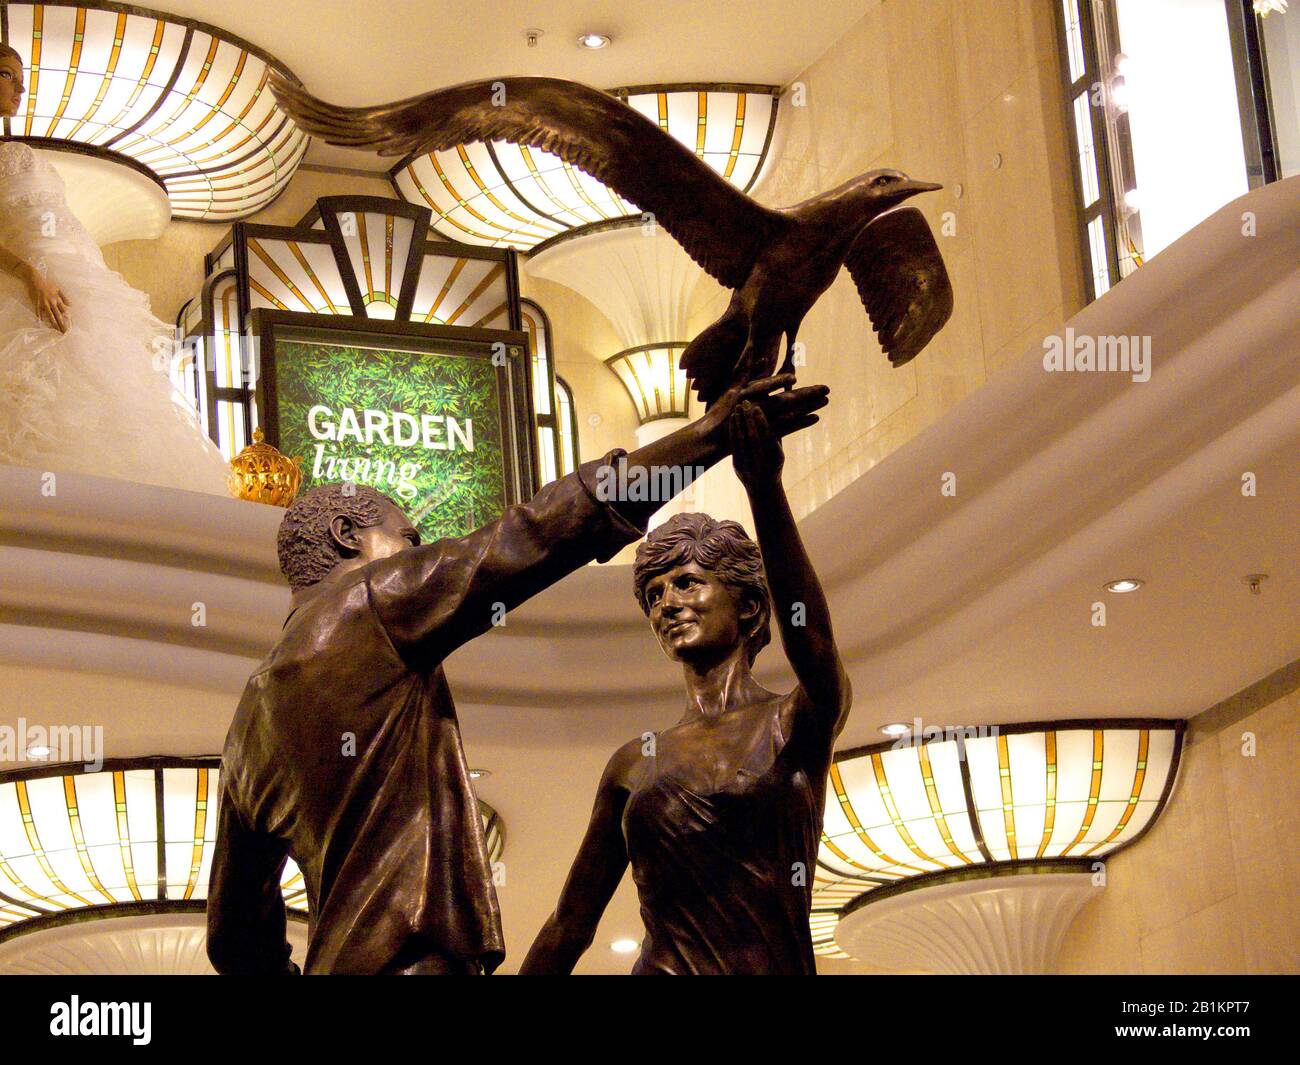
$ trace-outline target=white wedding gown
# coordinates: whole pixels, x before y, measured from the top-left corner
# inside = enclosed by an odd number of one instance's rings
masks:
[[[69,307],[70,327],[65,334],[37,319],[23,283],[0,270],[0,465],[32,467],[45,471],[75,471],[227,495],[225,462],[167,376],[175,330],[152,315],[148,298],[107,267],[97,245],[68,208],[63,182],[51,165],[20,141],[0,142],[0,246],[35,266],[63,290]]]

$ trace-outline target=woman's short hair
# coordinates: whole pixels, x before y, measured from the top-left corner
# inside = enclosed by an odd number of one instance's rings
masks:
[[[25,65],[25,59],[19,52],[12,47],[6,44],[0,43],[0,58],[5,58],[7,57],[16,59],[20,64]]]
[[[326,578],[341,558],[330,532],[330,523],[336,515],[347,516],[357,527],[366,528],[381,524],[384,519],[384,502],[397,506],[391,498],[366,485],[343,483],[314,487],[297,499],[287,510],[279,526],[277,545],[280,568],[294,590],[308,587]]]
[[[675,515],[653,530],[637,548],[633,572],[635,597],[646,616],[650,612],[645,593],[650,580],[681,565],[694,563],[710,572],[740,599],[748,597],[758,602],[759,610],[745,639],[747,657],[751,666],[760,650],[770,642],[771,603],[759,548],[739,523],[729,520],[720,521],[701,513],[683,513]]]

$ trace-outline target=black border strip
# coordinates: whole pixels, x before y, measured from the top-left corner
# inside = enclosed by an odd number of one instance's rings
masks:
[[[538,215],[547,219],[560,226],[565,226],[566,224],[551,214],[538,208],[520,192],[508,176],[497,155],[491,141],[482,141],[498,173],[511,193],[515,196],[531,210]]]
[[[959,734],[956,739],[958,752],[959,767],[970,827],[979,850],[986,863],[993,865],[995,861],[984,840],[979,815],[973,795],[973,787],[965,744],[965,737]]]
[[[705,82],[687,83],[662,83],[616,87],[604,91],[622,100],[629,96],[679,92],[730,92],[772,96],[779,97],[783,89],[778,85],[750,83],[713,83]]]
[[[547,239],[522,253],[530,260],[537,255],[568,240],[592,234],[626,228],[642,227],[645,223],[641,214],[620,218],[603,220],[572,228]]]
[[[166,844],[165,801],[163,767],[159,766],[154,769],[154,784],[156,808],[157,842],[157,889],[160,900],[168,901],[168,892],[166,862]]]

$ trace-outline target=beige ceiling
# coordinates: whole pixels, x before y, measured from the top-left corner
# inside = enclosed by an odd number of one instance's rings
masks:
[[[809,66],[874,4],[875,0],[605,0],[495,0],[489,5],[440,0],[378,0],[361,6],[353,0],[167,0],[156,5],[171,13],[205,21],[240,36],[284,62],[315,94],[331,101],[354,106],[387,102],[467,80],[514,75],[542,75],[568,78],[600,87],[672,82],[745,82],[784,85]],[[306,155],[309,163],[380,170],[392,165],[370,154],[316,143]],[[613,44],[597,52],[578,48],[576,38],[585,31],[609,34]],[[528,47],[523,33],[531,27],[544,31],[536,48]]]

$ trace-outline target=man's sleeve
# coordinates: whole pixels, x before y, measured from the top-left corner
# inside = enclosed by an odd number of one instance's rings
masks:
[[[227,792],[223,788],[216,845],[210,878],[207,906],[207,953],[216,971],[224,975],[296,974],[300,970],[290,959],[291,949],[286,937],[286,913],[279,882],[286,859],[286,850],[278,841],[249,829],[243,822]]]
[[[617,448],[603,458],[583,464],[577,471],[544,487],[529,502],[508,507],[499,519],[468,535],[407,550],[371,566],[368,580],[371,602],[395,647],[410,663],[435,663],[489,628],[513,608],[593,559],[606,562],[623,546],[640,538],[645,530],[625,518],[605,496],[606,477],[625,452]]]

